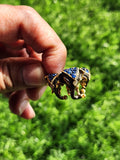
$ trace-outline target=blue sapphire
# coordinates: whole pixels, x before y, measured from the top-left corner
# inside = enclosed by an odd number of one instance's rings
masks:
[[[86,72],[89,73],[89,71],[90,70],[86,69]]]
[[[69,74],[71,74],[71,68],[69,69],[65,69],[64,71]]]
[[[87,69],[84,67],[81,68],[85,71]]]
[[[77,71],[77,67],[74,67],[73,70],[76,71]]]
[[[76,76],[76,74],[72,74],[72,78],[75,78]]]
[[[49,80],[51,81],[56,75],[57,74],[49,74]]]
[[[77,69],[76,67],[72,69],[74,70],[71,72],[76,73]]]

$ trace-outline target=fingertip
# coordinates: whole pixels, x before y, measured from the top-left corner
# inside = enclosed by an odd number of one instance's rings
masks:
[[[25,109],[21,115],[19,115],[23,118],[27,119],[31,119],[35,117],[35,113],[31,105],[29,105],[31,104],[27,105]]]

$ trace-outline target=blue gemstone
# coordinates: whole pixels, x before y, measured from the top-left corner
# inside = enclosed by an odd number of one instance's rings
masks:
[[[77,70],[73,70],[72,73],[76,73]]]
[[[86,72],[89,73],[89,71],[90,70],[86,69]]]
[[[68,69],[65,69],[64,72],[68,72]]]
[[[57,75],[56,74],[52,74],[53,77]]]
[[[71,71],[69,69],[67,73],[70,74],[71,74]]]
[[[74,67],[73,70],[76,71],[77,69],[77,67]]]
[[[81,68],[87,73],[89,73],[89,70],[84,67]]]
[[[84,67],[81,68],[85,71],[87,69]]]
[[[69,74],[71,74],[71,68],[69,69],[65,69],[64,71]]]
[[[74,74],[72,74],[72,78],[75,78],[77,76]]]
[[[57,74],[49,74],[49,80],[51,81],[56,75]]]
[[[64,72],[67,72],[65,69]]]
[[[77,68],[76,67],[74,68],[73,69],[72,73],[76,74]]]

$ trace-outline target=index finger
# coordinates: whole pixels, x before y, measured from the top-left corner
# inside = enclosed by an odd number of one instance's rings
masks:
[[[1,21],[0,34],[0,41],[5,43],[17,41],[18,39],[22,39],[29,45],[37,52],[39,53],[43,52],[43,57],[42,62],[46,72],[56,73],[61,71],[64,67],[66,58],[66,49],[64,45],[60,39],[55,32],[48,24],[33,8],[25,6],[14,6],[4,5],[0,5],[0,17]]]

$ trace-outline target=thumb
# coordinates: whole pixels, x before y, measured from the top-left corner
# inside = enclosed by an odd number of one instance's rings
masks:
[[[0,92],[3,93],[9,92],[17,90],[25,89],[26,88],[30,88],[39,87],[45,85],[44,75],[44,71],[40,61],[34,58],[28,58],[18,57],[16,58],[8,58],[0,60]]]

